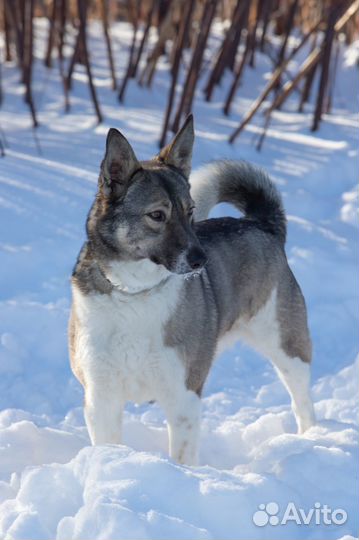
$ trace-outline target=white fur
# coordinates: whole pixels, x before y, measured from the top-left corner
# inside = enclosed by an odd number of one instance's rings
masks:
[[[85,416],[92,444],[121,443],[122,406],[129,400],[137,402],[157,400],[164,409],[168,423],[170,455],[179,462],[193,464],[197,462],[201,403],[199,397],[193,392],[186,389],[184,364],[174,349],[164,345],[163,328],[177,304],[184,277],[168,274],[159,268],[157,274],[151,263],[137,265],[113,265],[110,272],[111,281],[121,286],[109,295],[95,294],[84,295],[73,286],[74,309],[78,323],[75,364],[78,372],[82,373],[85,390]],[[266,304],[250,320],[241,318],[219,344],[218,348],[227,347],[231,339],[235,342],[241,337],[251,346],[271,359],[281,379],[290,393],[293,409],[300,432],[306,431],[314,422],[314,414],[310,394],[310,366],[298,358],[289,358],[280,346],[280,335],[276,312],[277,291],[273,290]]]
[[[106,276],[115,287],[121,291],[133,294],[151,289],[156,286],[167,278],[172,275],[163,265],[157,265],[148,259],[144,259],[139,261],[117,262],[112,262],[106,272]]]
[[[122,289],[115,290],[109,295],[93,294],[85,295],[73,286],[74,309],[78,324],[75,362],[78,371],[82,373],[85,390],[85,416],[92,444],[117,443],[121,442],[121,422],[124,403],[129,400],[137,402],[156,400],[161,404],[168,418],[170,455],[179,462],[196,463],[200,415],[200,400],[197,395],[185,388],[185,368],[175,349],[164,346],[162,329],[176,305],[183,280],[182,276],[166,275],[160,268],[156,276],[151,264],[139,265],[137,269],[131,266],[113,265],[111,272],[111,281],[119,283]],[[147,291],[137,293],[142,279],[142,287],[155,287]],[[143,273],[145,268],[149,270],[148,274]]]
[[[240,337],[253,348],[271,360],[280,378],[290,394],[292,405],[298,428],[298,432],[302,433],[315,423],[314,409],[310,395],[310,364],[302,361],[300,358],[291,358],[284,351],[281,346],[279,323],[276,316],[277,310],[277,290],[274,288],[266,304],[248,321],[242,320],[238,326],[237,340]]]

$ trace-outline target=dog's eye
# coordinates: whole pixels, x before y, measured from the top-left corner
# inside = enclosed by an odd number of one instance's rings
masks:
[[[151,212],[146,215],[156,222],[161,222],[165,221],[166,217],[164,212],[159,210],[157,211]]]
[[[195,207],[193,207],[189,209],[188,212],[188,216],[191,218],[193,215]]]

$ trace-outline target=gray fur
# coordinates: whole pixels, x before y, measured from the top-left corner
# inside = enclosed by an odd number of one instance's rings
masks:
[[[311,362],[311,343],[308,329],[305,302],[300,289],[288,265],[284,249],[286,234],[286,220],[280,194],[265,172],[257,167],[242,161],[217,161],[210,164],[195,174],[191,192],[196,204],[196,216],[203,219],[194,227],[209,260],[198,281],[186,283],[182,295],[182,301],[168,327],[167,343],[180,348],[189,365],[188,388],[200,392],[210,368],[218,339],[227,333],[238,319],[244,317],[250,319],[265,303],[274,287],[278,289],[277,315],[280,331],[282,349],[291,357],[299,357],[305,362]],[[226,218],[203,220],[213,206],[221,202],[233,203],[245,216],[241,219]],[[180,329],[177,321],[184,321]],[[209,308],[209,303],[216,308]]]
[[[226,202],[234,205],[248,218],[256,220],[260,227],[274,234],[284,242],[286,238],[286,217],[279,192],[264,170],[244,161],[237,161],[221,160],[209,164],[201,170],[194,174],[194,185],[192,189],[192,195],[196,202],[196,220],[206,219],[211,208],[219,202]]]
[[[196,233],[209,260],[199,276],[186,281],[183,288],[181,301],[178,306],[166,329],[166,345],[178,347],[188,367],[188,388],[200,394],[214,358],[218,340],[228,332],[239,319],[250,320],[266,302],[274,288],[278,287],[278,319],[281,333],[282,347],[290,357],[298,357],[306,362],[310,362],[310,342],[306,322],[306,315],[304,301],[299,288],[288,266],[281,241],[258,227],[253,221],[222,218],[199,222],[195,227]]]

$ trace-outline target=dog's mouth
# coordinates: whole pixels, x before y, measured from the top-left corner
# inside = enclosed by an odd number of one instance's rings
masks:
[[[198,270],[193,270],[190,272],[183,274],[181,274],[184,278],[186,281],[200,277],[204,269],[204,266]]]

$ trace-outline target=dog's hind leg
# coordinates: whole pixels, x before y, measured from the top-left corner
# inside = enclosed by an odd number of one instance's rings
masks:
[[[121,444],[121,436],[123,403],[120,397],[120,385],[118,380],[110,373],[106,374],[102,373],[101,375],[93,376],[86,381],[85,388],[85,406],[84,408],[85,418],[91,441],[93,445],[110,444]]]
[[[279,330],[279,349],[275,354],[271,354],[272,361],[282,381],[286,387],[291,397],[293,411],[296,418],[299,433],[303,433],[316,422],[310,391],[312,346],[307,323],[307,314],[304,299],[294,276],[289,272],[286,280],[282,280],[278,293],[276,305],[277,309],[275,323]]]
[[[304,433],[310,427],[315,424],[315,419],[313,405],[310,393],[310,364],[297,357],[290,357],[282,350],[278,350],[277,354],[271,356],[271,360],[281,380],[290,394],[293,412],[295,416],[298,428],[298,433]]]
[[[171,457],[180,463],[191,465],[196,465],[198,460],[198,454],[200,427],[201,411],[201,401],[196,393],[183,387],[182,391],[178,392],[174,392],[171,396],[167,396],[162,402],[163,407],[167,418],[169,441],[169,452]]]
[[[291,297],[292,302],[284,304],[284,297],[278,297],[276,288],[273,290],[267,302],[243,329],[242,334],[245,341],[272,362],[281,380],[290,394],[293,412],[295,416],[299,433],[302,433],[315,423],[314,410],[310,393],[311,344],[306,322],[305,306],[299,288],[295,282]]]

